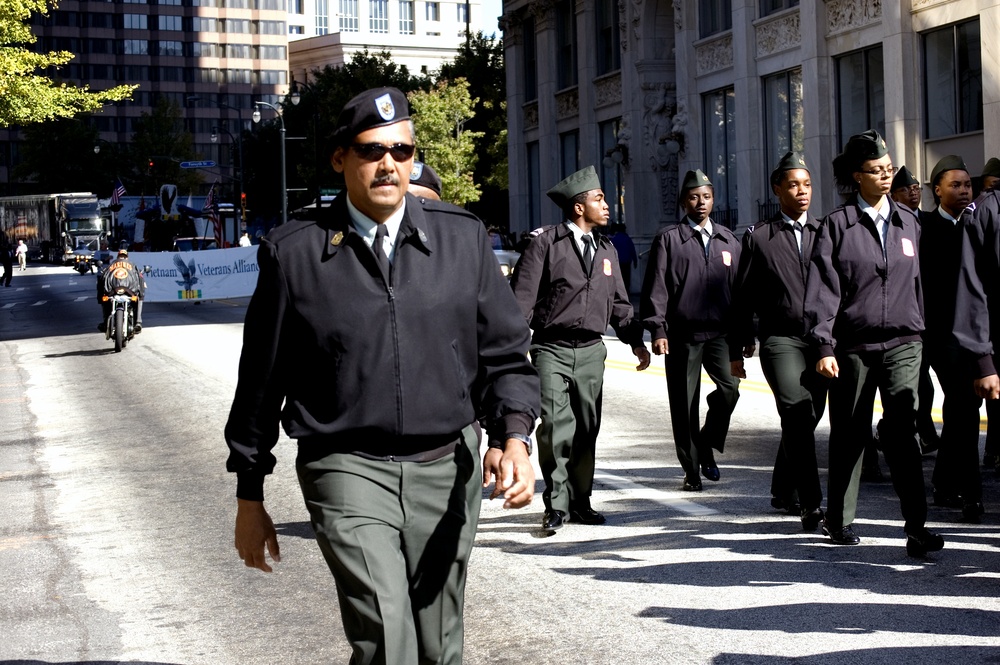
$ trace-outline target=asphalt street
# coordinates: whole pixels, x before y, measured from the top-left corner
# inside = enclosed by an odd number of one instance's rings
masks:
[[[99,332],[93,276],[33,266],[0,292],[0,584],[0,663],[113,663],[196,664],[346,663],[349,658],[331,578],[313,539],[293,470],[294,444],[283,437],[276,450],[280,466],[266,484],[267,504],[280,534],[283,559],[272,576],[244,568],[232,546],[235,479],[226,473],[223,429],[235,385],[246,300],[146,305],[144,332],[119,355]],[[723,477],[698,494],[681,492],[682,473],[673,452],[662,357],[640,374],[627,347],[610,338],[594,506],[609,518],[605,526],[568,525],[552,536],[540,530],[541,498],[522,511],[506,511],[496,502],[484,501],[466,596],[466,663],[595,664],[708,663],[1000,663],[1000,478],[984,474],[986,515],[981,525],[960,523],[960,511],[931,507],[929,527],[945,535],[946,548],[923,561],[906,557],[897,500],[889,482],[862,484],[856,528],[863,544],[838,548],[769,505],[770,474],[779,434],[774,404],[755,358],[750,361],[724,455],[717,456]],[[826,422],[819,429],[821,477],[826,481]],[[935,457],[924,457],[927,492]]]

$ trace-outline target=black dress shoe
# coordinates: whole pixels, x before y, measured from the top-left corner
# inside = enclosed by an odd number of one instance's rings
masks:
[[[571,508],[569,512],[569,521],[582,524],[591,525],[601,525],[606,523],[606,518],[601,514],[589,507],[576,509]]]
[[[932,491],[933,505],[938,507],[953,508],[963,508],[963,502],[960,496],[955,493],[950,493],[933,489]]]
[[[696,477],[692,479],[691,477],[685,476],[683,487],[684,491],[696,492],[700,492],[703,488],[702,483],[700,479]]]
[[[142,324],[137,322],[134,326],[133,331],[134,334],[138,334],[141,333],[142,329]]]
[[[908,534],[907,537],[906,547],[907,555],[916,558],[922,558],[929,552],[939,551],[943,548],[944,544],[943,538],[939,535],[931,532],[925,528],[914,534]]]
[[[564,524],[565,512],[558,510],[547,510],[544,514],[542,524],[542,528],[549,531],[554,531],[560,529]]]
[[[829,537],[834,544],[841,545],[859,545],[860,539],[853,531],[851,525],[838,528],[829,527],[824,521],[823,533]]]
[[[773,508],[780,510],[784,510],[787,514],[799,516],[802,511],[800,503],[795,499],[786,499],[772,496],[770,503]]]
[[[719,480],[721,476],[719,468],[714,463],[701,465],[701,472],[704,477],[709,480],[715,482]]]
[[[824,511],[819,508],[813,508],[815,509],[802,511],[801,516],[801,522],[804,531],[814,532],[823,521],[825,517]]]
[[[981,518],[985,511],[983,504],[980,502],[966,502],[962,508],[962,522],[974,524],[978,524],[981,522]]]

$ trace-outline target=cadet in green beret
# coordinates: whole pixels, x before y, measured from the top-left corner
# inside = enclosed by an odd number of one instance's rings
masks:
[[[924,361],[922,369],[922,383],[917,421],[918,433],[923,441],[928,424],[933,428],[930,411],[934,392],[929,369],[934,370],[944,394],[943,415],[945,436],[939,448],[932,478],[934,504],[945,507],[962,508],[965,521],[978,521],[983,513],[981,476],[978,457],[980,400],[973,391],[974,376],[952,334],[956,315],[955,298],[959,285],[962,259],[961,250],[964,227],[972,222],[972,180],[964,160],[955,154],[940,159],[931,172],[931,182],[937,209],[920,213],[921,239],[919,251],[922,286],[924,290],[925,329],[923,333]]]
[[[890,195],[895,202],[905,206],[910,210],[918,213],[921,199],[921,193],[922,189],[919,180],[910,172],[906,166],[902,166],[897,171],[892,183]]]
[[[924,327],[919,259],[919,224],[914,214],[888,198],[894,171],[885,140],[873,129],[851,137],[832,165],[839,188],[852,193],[848,201],[824,218],[811,259],[805,302],[808,337],[819,349],[816,370],[832,380],[829,391],[830,428],[828,497],[824,531],[836,545],[857,545],[861,540],[853,530],[864,446],[871,439],[872,410],[863,396],[865,384],[875,383],[882,397],[885,424],[880,439],[905,521],[906,553],[917,558],[942,548],[944,539],[926,529],[927,508],[920,450],[915,444],[919,376],[922,357],[921,333]]]
[[[998,181],[1000,181],[1000,159],[993,157],[987,161],[981,174],[982,190],[991,190],[995,189]]]
[[[640,310],[643,323],[651,333],[654,354],[665,355],[666,376],[673,433],[677,456],[685,474],[683,486],[684,491],[701,491],[703,487],[700,475],[717,482],[721,476],[713,451],[723,452],[732,414],[739,397],[739,368],[731,363],[741,363],[743,349],[729,345],[731,291],[740,254],[740,245],[733,232],[710,219],[714,201],[714,188],[704,172],[697,170],[687,172],[682,180],[679,201],[685,216],[678,224],[664,227],[653,240],[642,289]],[[701,373],[702,366],[717,388],[707,397],[708,409],[703,426],[699,417]]]
[[[732,344],[752,349],[755,336],[760,342],[760,358],[762,370],[774,396],[781,423],[781,440],[772,475],[771,505],[799,517],[805,530],[815,531],[824,517],[815,446],[815,429],[825,410],[828,380],[815,372],[816,348],[805,340],[804,302],[809,260],[819,228],[819,221],[807,213],[811,203],[812,181],[804,156],[797,152],[787,152],[769,177],[772,189],[780,204],[780,211],[767,220],[748,229],[744,236],[733,297],[736,324]],[[755,335],[754,316],[758,321]]]
[[[621,341],[632,347],[640,371],[647,368],[651,359],[644,343],[642,326],[635,317],[622,277],[616,250],[608,238],[595,232],[608,224],[610,210],[593,165],[567,177],[546,192],[564,214],[564,223],[538,229],[523,252],[511,279],[511,288],[533,333],[530,355],[541,380],[542,412],[537,432],[539,462],[545,483],[542,528],[550,532],[562,527],[565,520],[590,525],[604,524],[606,518],[591,506],[597,440],[601,419],[601,401],[606,351],[602,338],[610,323]]]

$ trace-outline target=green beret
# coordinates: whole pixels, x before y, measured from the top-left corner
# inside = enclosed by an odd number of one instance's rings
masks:
[[[870,129],[862,133],[851,136],[846,145],[843,154],[854,164],[859,165],[867,160],[879,159],[888,154],[887,144],[882,136],[874,129]]]
[[[404,94],[394,87],[383,87],[368,90],[352,98],[343,108],[338,117],[331,139],[334,147],[347,147],[357,135],[369,129],[393,124],[410,118],[409,104]]]
[[[699,169],[686,172],[682,181],[680,192],[681,197],[688,191],[692,189],[704,186],[712,186],[711,182],[705,173]]]
[[[809,170],[802,153],[790,151],[783,156],[776,167],[771,173],[770,180],[773,183],[777,183],[783,175],[785,171],[800,169]]]
[[[968,172],[968,169],[964,161],[960,156],[954,155],[947,155],[939,160],[932,170],[930,182],[932,187],[936,186],[942,174],[951,170],[960,170]]]
[[[547,195],[562,209],[578,194],[602,188],[594,166],[589,166],[572,174],[547,191]]]
[[[993,157],[988,160],[985,165],[981,176],[984,177],[989,176],[996,177],[1000,177],[1000,159]]]
[[[442,190],[442,182],[440,178],[433,168],[422,162],[415,160],[410,175],[410,184],[413,184],[429,188],[441,196]]]
[[[890,191],[894,191],[901,188],[905,188],[914,185],[919,185],[920,183],[907,168],[905,165],[898,169],[896,174],[892,181]]]

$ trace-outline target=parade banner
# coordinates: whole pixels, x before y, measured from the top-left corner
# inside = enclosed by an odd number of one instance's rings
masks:
[[[129,260],[140,269],[148,265],[151,269],[145,273],[147,287],[145,295],[145,302],[175,302],[249,297],[255,289],[259,270],[257,262],[258,246],[212,250],[181,252],[135,252],[129,254]]]

